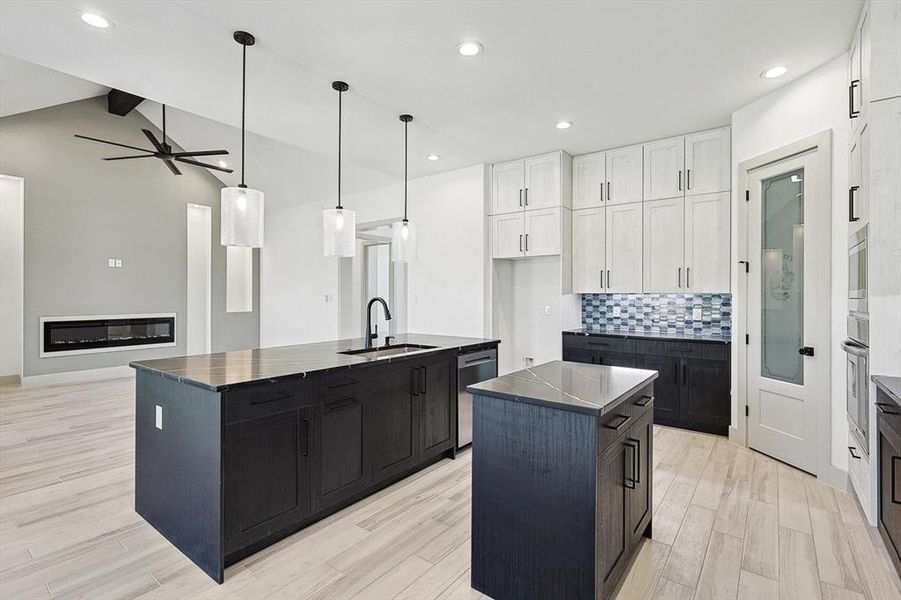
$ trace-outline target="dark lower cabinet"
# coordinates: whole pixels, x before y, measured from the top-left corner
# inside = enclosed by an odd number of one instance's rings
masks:
[[[877,388],[878,428],[878,473],[879,477],[878,490],[879,497],[878,510],[878,528],[896,569],[901,574],[901,406],[891,400],[882,389]]]
[[[366,488],[370,481],[366,454],[364,450],[364,430],[368,425],[364,419],[366,401],[371,400],[360,394],[327,402],[321,406],[318,425],[317,474],[316,510],[321,509],[350,497]]]
[[[421,460],[421,408],[416,396],[413,392],[413,382],[419,374],[419,367],[412,367],[407,363],[386,368],[382,381],[384,388],[373,395],[372,401],[368,403],[368,421],[370,436],[369,450],[371,462],[372,476],[374,480],[382,480],[409,469]]]
[[[597,492],[599,513],[597,539],[600,547],[596,557],[599,564],[598,573],[602,579],[602,585],[605,590],[615,586],[628,562],[631,539],[630,518],[631,508],[630,491],[626,484],[627,470],[632,464],[631,454],[626,442],[626,436],[622,436],[615,441],[605,450],[600,458],[597,482]]]
[[[454,445],[457,413],[454,399],[456,395],[456,364],[450,363],[445,359],[425,361],[419,368],[419,389],[414,391],[414,397],[421,408],[422,418],[422,458],[426,459],[442,453]]]
[[[563,359],[568,361],[615,366],[634,367],[658,371],[658,378],[655,382],[654,423],[680,427],[727,436],[731,415],[730,389],[731,385],[731,370],[729,344],[720,342],[695,342],[683,340],[663,340],[629,339],[618,336],[563,334]]]
[[[652,449],[653,429],[653,410],[646,410],[632,427],[625,442],[634,465],[630,477],[629,510],[631,545],[634,546],[639,543],[651,516],[652,508],[652,496],[651,477],[653,469]]]

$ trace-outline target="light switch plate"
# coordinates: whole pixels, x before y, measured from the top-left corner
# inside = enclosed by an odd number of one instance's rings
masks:
[[[701,307],[694,307],[692,313],[692,317],[693,321],[700,321],[702,318],[702,311]]]
[[[613,316],[617,317],[621,315],[621,307],[619,306],[614,306],[613,309]]]
[[[163,414],[162,407],[156,404],[155,409],[155,424],[156,428],[161,430],[163,429],[162,416]]]
[[[115,259],[111,258],[108,258],[108,268],[115,268]]]
[[[545,317],[546,316],[550,316],[551,314],[551,306],[549,305],[545,305],[544,310]]]
[[[120,259],[115,259],[115,267],[117,268],[121,268],[122,266],[122,260]]]

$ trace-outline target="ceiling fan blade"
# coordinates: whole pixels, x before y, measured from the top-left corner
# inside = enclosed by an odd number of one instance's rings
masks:
[[[172,172],[175,175],[179,175],[183,174],[181,172],[174,163],[170,160],[166,160],[164,159],[163,161],[166,165]]]
[[[146,129],[141,130],[145,135],[151,142],[159,153],[163,154],[167,154],[166,148],[158,141],[150,130]]]
[[[171,156],[176,157],[206,156],[224,155],[228,155],[230,153],[226,150],[205,150],[207,151],[181,152],[175,152],[170,154]]]
[[[196,166],[219,171],[227,173],[231,173],[234,171],[232,169],[220,167],[216,165],[208,164],[186,158],[179,157],[174,159],[179,162]]]
[[[121,147],[128,148],[134,150],[145,152],[153,152],[153,150],[146,149],[133,146],[110,141],[91,137],[78,134],[74,134],[74,137],[78,138],[102,143]]]
[[[154,153],[149,153],[151,154],[137,155],[125,156],[105,158],[102,160],[110,161],[114,161],[132,159],[150,157],[154,157],[158,156]]]

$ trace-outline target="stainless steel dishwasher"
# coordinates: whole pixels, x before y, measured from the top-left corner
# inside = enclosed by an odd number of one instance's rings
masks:
[[[472,443],[473,433],[473,402],[472,395],[466,391],[466,386],[497,377],[497,349],[489,349],[460,354],[458,358],[458,419],[457,448],[461,448]]]

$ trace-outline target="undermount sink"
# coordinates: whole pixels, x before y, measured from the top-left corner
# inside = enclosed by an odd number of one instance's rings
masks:
[[[417,344],[408,344],[406,343],[388,346],[348,350],[340,352],[338,354],[351,355],[364,355],[368,357],[378,358],[399,355],[424,350],[436,348],[436,346],[423,345]]]

